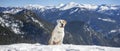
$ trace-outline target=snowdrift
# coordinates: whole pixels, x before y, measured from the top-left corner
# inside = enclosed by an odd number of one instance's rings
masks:
[[[93,46],[87,45],[71,45],[67,44],[61,45],[44,45],[36,44],[32,44],[20,43],[22,44],[18,44],[6,45],[0,45],[0,51],[120,51],[120,48],[116,47],[118,48],[112,47],[98,46],[92,45]]]

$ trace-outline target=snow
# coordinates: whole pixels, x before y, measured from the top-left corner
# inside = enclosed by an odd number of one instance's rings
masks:
[[[113,33],[118,31],[117,30],[112,30],[109,32]]]
[[[109,10],[118,10],[119,8],[114,5],[104,5],[100,6],[100,7],[98,11],[101,11],[99,12],[104,11],[102,12]]]
[[[0,25],[4,27],[10,28],[11,30],[12,31],[17,34],[23,34],[25,33],[21,32],[20,27],[21,26],[22,28],[23,24],[21,21],[17,20],[13,20],[12,17],[7,16],[9,15],[2,15],[4,16],[0,17]]]
[[[109,7],[105,6],[101,6],[100,8],[101,12],[103,10],[109,10]]]
[[[110,30],[109,34],[110,33],[120,32],[120,29],[112,29],[114,30]]]
[[[73,2],[71,2],[67,4],[62,4],[59,6],[56,7],[61,9],[59,10],[66,10],[74,7],[85,8],[90,10],[97,9],[99,7],[97,5],[85,4],[80,4]]]
[[[78,7],[79,4],[78,3],[70,2],[70,3],[63,5],[62,3],[63,6],[59,9],[62,10],[66,10],[74,7]],[[60,7],[60,6],[59,5],[59,7]]]
[[[34,5],[31,4],[23,7],[26,9],[33,10],[38,10],[42,12],[48,9],[51,9],[55,7],[53,6],[44,6],[36,4]]]
[[[73,45],[69,44],[57,45],[42,45],[38,43],[34,44],[33,44],[19,43],[21,44],[17,44],[5,45],[0,45],[0,51],[119,51],[120,49],[119,47],[114,48],[116,47],[108,47],[102,46],[88,45]]]
[[[115,23],[116,21],[109,18],[98,18],[98,19],[103,21]]]
[[[42,8],[46,7],[41,5],[36,4],[32,5],[34,4],[30,4],[27,6],[32,7]]]
[[[115,10],[119,8],[116,7],[110,7],[110,9]]]
[[[32,21],[39,24],[41,26],[39,27],[44,27],[42,23],[41,23],[36,19],[32,17],[31,16]]]
[[[21,33],[19,27],[17,23],[13,23],[11,26],[11,28],[14,32],[15,33],[20,34]]]
[[[23,10],[21,9],[13,9],[9,10],[3,11],[3,13],[8,13],[15,14]]]
[[[59,4],[58,6],[55,7],[58,8],[62,7],[66,4],[61,4],[63,3]]]
[[[75,11],[70,12],[71,15],[73,13],[79,10],[77,9],[73,10]]]
[[[98,8],[98,6],[96,5],[86,4],[82,4],[81,3],[80,8],[85,8],[90,10],[94,10]]]
[[[118,12],[117,15],[120,15]]]
[[[4,22],[3,18],[0,17],[0,23],[4,28],[4,24],[1,24]],[[6,23],[6,25],[7,25],[7,24]]]
[[[103,12],[107,10],[115,10],[120,8],[115,6],[117,5],[101,5],[87,4],[81,4],[73,2],[71,2],[66,4],[53,5],[49,6],[51,5],[47,6],[44,6],[36,4],[32,5],[32,4],[25,6],[24,7],[24,8],[32,10],[37,10],[42,12],[48,9],[54,9],[55,8],[61,10],[65,10],[70,9],[76,7],[81,8],[83,10],[87,10],[85,9],[96,11],[97,9],[99,13],[100,12]],[[100,10],[98,10],[98,9],[99,9]]]
[[[34,4],[28,4],[30,5],[24,6],[24,8],[29,9],[38,9],[45,8],[45,6],[40,5],[36,4],[32,5]]]

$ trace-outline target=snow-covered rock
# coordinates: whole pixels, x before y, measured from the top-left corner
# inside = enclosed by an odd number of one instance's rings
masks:
[[[109,32],[110,33],[120,32],[120,29],[114,29]]]
[[[97,18],[100,20],[108,22],[112,22],[113,23],[117,21],[107,18]]]
[[[0,45],[0,51],[119,51],[120,49],[119,47],[114,48],[116,47],[108,47],[100,46],[90,45],[92,46],[88,45],[71,45],[67,44],[61,45],[41,45],[37,43],[38,44],[30,44],[20,43],[22,44],[18,44],[6,45]]]
[[[32,17],[31,16],[32,21],[39,24],[41,26],[39,27],[44,27],[42,23],[41,23],[36,19]]]

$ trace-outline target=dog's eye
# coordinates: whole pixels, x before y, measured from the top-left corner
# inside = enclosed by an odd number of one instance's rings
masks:
[[[62,21],[59,22],[62,24]]]

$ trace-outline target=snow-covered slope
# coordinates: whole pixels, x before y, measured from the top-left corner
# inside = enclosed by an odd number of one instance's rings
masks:
[[[47,45],[33,44],[29,44],[21,43],[23,44],[19,44],[7,45],[0,45],[0,51],[119,51],[120,49],[120,48],[110,47],[98,46],[90,45],[92,46],[88,45],[67,45],[69,44],[61,45]]]
[[[23,34],[25,33],[21,32],[20,27],[24,26],[23,25],[23,22],[19,21],[20,20],[15,20],[11,17],[7,15],[2,15],[4,16],[0,16],[0,26],[1,24],[4,28],[5,27],[9,28],[10,26],[10,28],[14,33],[19,34]]]

